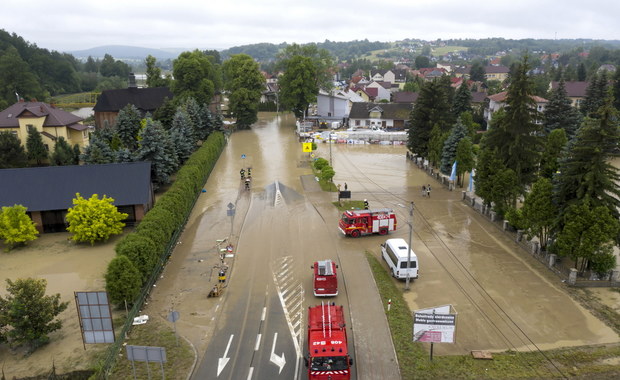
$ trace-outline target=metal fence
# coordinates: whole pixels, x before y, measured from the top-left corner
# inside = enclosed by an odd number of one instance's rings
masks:
[[[485,217],[497,228],[505,234],[511,237],[522,249],[522,253],[527,253],[541,263],[549,270],[554,273],[564,282],[572,286],[579,287],[620,287],[620,281],[614,280],[614,272],[610,272],[601,278],[591,271],[587,271],[579,273],[572,265],[569,259],[558,256],[541,249],[539,242],[527,239],[523,232],[517,230],[504,220],[498,220],[497,216],[491,209],[491,207],[484,205],[483,200],[468,192],[463,191],[462,201],[468,205]]]

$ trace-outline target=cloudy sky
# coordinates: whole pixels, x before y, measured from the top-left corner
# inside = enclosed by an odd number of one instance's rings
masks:
[[[60,51],[74,51],[104,45],[125,45],[155,48],[222,49],[240,45],[264,42],[276,43],[287,42],[305,43],[309,42],[362,40],[367,38],[372,41],[393,41],[410,38],[427,40],[457,38],[485,38],[489,37],[551,39],[582,38],[620,40],[620,1],[614,0],[444,0],[440,1],[402,0],[339,0],[218,0],[171,1],[151,0],[120,1],[116,0],[44,0],[3,0],[0,15],[0,29],[16,34],[40,47]]]

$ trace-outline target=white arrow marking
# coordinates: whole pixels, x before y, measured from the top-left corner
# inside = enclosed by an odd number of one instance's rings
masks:
[[[274,333],[274,339],[273,343],[270,357],[270,361],[277,365],[279,368],[279,375],[286,363],[284,352],[283,352],[281,356],[276,355],[274,351],[275,351],[275,349],[278,333]]]
[[[223,357],[218,359],[218,367],[217,376],[219,377],[220,374],[230,359],[230,358],[227,357],[228,352],[230,348],[232,340],[234,336],[234,335],[231,334],[230,338],[225,351]]]

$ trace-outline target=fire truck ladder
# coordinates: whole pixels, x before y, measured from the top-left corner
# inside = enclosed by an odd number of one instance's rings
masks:
[[[326,306],[324,301],[323,300],[321,304],[322,308],[322,324],[323,336],[326,337],[325,326],[326,325],[325,320],[325,306]],[[329,302],[327,305],[328,331],[329,335],[330,338],[332,334],[331,327],[332,323],[331,322],[331,314],[329,306]]]

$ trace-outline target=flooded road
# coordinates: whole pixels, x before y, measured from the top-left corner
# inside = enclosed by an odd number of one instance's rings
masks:
[[[287,359],[281,373],[300,375],[303,371],[294,359],[303,348],[304,332],[288,328],[287,324],[297,325],[295,318],[305,318],[290,311],[294,307],[278,299],[282,288],[274,279],[284,262],[294,268],[290,288],[299,291],[303,307],[320,302],[312,296],[309,267],[314,260],[332,258],[339,262],[345,290],[334,300],[347,310],[357,378],[398,378],[397,366],[394,359],[378,360],[376,353],[393,351],[381,305],[387,301],[379,299],[363,251],[369,250],[379,257],[379,245],[386,238],[375,236],[352,239],[341,236],[337,228],[339,213],[331,204],[337,194],[321,192],[312,179],[307,154],[303,154],[293,131],[294,120],[289,116],[261,115],[261,119],[252,129],[233,134],[210,178],[163,278],[153,296],[148,308],[164,317],[171,306],[180,311],[179,332],[192,342],[201,356],[206,350],[205,371],[214,371],[227,351],[236,353],[240,372],[232,372],[233,365],[223,366],[220,375],[226,378],[247,377],[250,372],[271,376],[279,372],[281,362],[269,361],[273,341]],[[451,193],[406,159],[404,146],[361,145],[331,145],[331,157],[336,174],[333,182],[348,185],[354,199],[368,199],[371,208],[391,207],[399,217],[398,229],[389,236],[408,239],[407,204],[415,201],[413,245],[420,263],[420,277],[405,294],[410,310],[452,304],[458,313],[456,343],[435,345],[435,354],[467,354],[472,350],[538,350],[564,346],[618,342],[618,336],[569,297],[558,284],[538,272],[519,252],[520,248],[460,200],[460,190]],[[218,260],[215,240],[225,237],[235,243],[235,256],[228,286],[221,298],[206,298]],[[241,188],[239,174],[241,167],[252,167],[253,186],[249,193]],[[330,160],[329,144],[319,144],[317,155]],[[430,198],[420,196],[421,186],[430,184],[433,189]],[[229,204],[235,205],[235,219],[225,215]],[[267,309],[265,320],[261,319],[263,307]],[[282,198],[278,201],[276,181]],[[216,372],[210,372],[207,377],[218,377]]]
[[[386,237],[343,238],[337,228],[339,214],[332,204],[337,194],[321,192],[313,178],[307,154],[303,154],[294,132],[294,118],[261,113],[259,122],[251,130],[234,132],[203,190],[174,252],[142,313],[164,320],[172,309],[181,313],[176,325],[180,335],[192,343],[200,360],[213,349],[215,361],[207,365],[208,377],[247,378],[252,368],[254,378],[302,378],[305,370],[298,357],[304,346],[306,308],[321,302],[312,295],[310,266],[315,260],[332,258],[339,263],[342,291],[333,301],[346,307],[350,351],[354,359],[354,379],[391,379],[400,377],[382,307],[388,300],[380,300],[363,253],[366,249],[379,257],[379,245]],[[529,350],[617,342],[619,336],[575,302],[561,288],[558,280],[521,253],[521,248],[461,201],[460,191],[449,192],[405,158],[405,146],[331,145],[331,156],[336,175],[333,182],[348,185],[354,200],[368,199],[372,208],[392,207],[398,215],[398,229],[388,236],[409,239],[406,204],[415,201],[413,245],[420,263],[420,276],[405,295],[410,310],[452,304],[458,313],[455,344],[436,344],[435,355],[469,354],[471,350]],[[22,250],[3,254],[0,274],[5,278],[35,277],[48,279],[47,294],[60,292],[64,301],[72,301],[73,291],[102,290],[105,271],[120,235],[94,248],[68,243],[68,234],[45,234]],[[73,304],[61,315],[63,330],[52,334],[50,344],[25,360],[7,349],[0,352],[11,377],[48,373],[53,360],[60,373],[75,369],[71,364],[84,361],[104,346],[83,348]],[[217,278],[220,253],[216,240],[225,238],[235,246],[233,256],[225,259],[231,270],[222,298],[206,298]],[[238,174],[241,167],[252,167],[252,191],[243,190]],[[329,144],[319,144],[316,155],[330,159]],[[421,186],[432,184],[431,198],[421,197]],[[229,361],[217,377],[218,361],[225,356]],[[234,218],[228,215],[230,204],[235,212]],[[230,371],[238,360],[238,372]],[[617,296],[610,301],[618,307]],[[296,297],[281,297],[284,292]],[[290,274],[282,272],[290,266]]]

